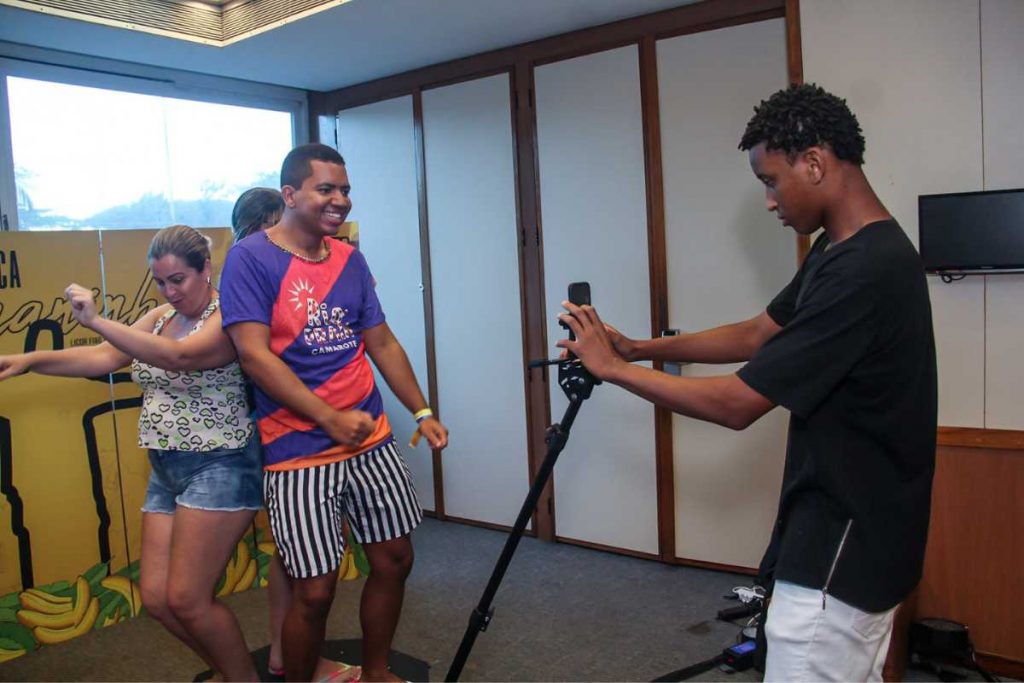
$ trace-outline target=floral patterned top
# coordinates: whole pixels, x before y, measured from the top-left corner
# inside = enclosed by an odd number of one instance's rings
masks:
[[[135,359],[131,365],[132,378],[144,389],[142,410],[139,423],[139,447],[152,449],[203,452],[221,449],[236,449],[245,447],[254,432],[245,386],[245,379],[237,360],[218,368],[194,371],[168,371]],[[219,306],[219,299],[213,299],[188,334],[196,333]],[[172,308],[156,322],[153,333],[157,335],[176,312]]]

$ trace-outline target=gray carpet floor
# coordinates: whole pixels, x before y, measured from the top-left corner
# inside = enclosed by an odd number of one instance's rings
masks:
[[[734,586],[750,584],[750,577],[693,568],[676,567],[563,544],[548,544],[524,537],[494,602],[495,616],[487,631],[480,634],[460,678],[465,681],[646,681],[717,654],[736,639],[741,626],[715,620],[717,610],[737,604],[723,598]],[[429,680],[443,680],[505,540],[505,533],[427,519],[413,535],[417,555],[393,649],[429,664]],[[144,617],[99,630],[65,644],[44,649],[0,665],[0,680],[49,681],[189,681],[207,667],[152,620]],[[252,590],[226,600],[239,619],[251,649],[258,650],[268,644],[266,591]],[[328,640],[359,639],[357,608],[362,581],[340,582],[327,629]],[[693,679],[705,681],[758,681],[761,676],[753,670],[732,674],[715,669]],[[927,676],[911,673],[907,680],[929,680]]]

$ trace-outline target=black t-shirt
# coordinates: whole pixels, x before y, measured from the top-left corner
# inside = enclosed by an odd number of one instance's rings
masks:
[[[783,328],[738,372],[740,378],[760,394],[792,411],[786,461],[777,522],[761,568],[777,579],[819,589],[864,611],[881,612],[903,600],[920,579],[928,527],[937,430],[937,384],[934,340],[927,284],[919,255],[896,221],[889,220],[870,224],[831,248],[824,233],[815,243],[795,278],[768,306],[768,315]]]

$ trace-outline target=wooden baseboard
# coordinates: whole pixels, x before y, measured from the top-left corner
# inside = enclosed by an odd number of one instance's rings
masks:
[[[509,526],[469,519],[446,515],[443,521],[452,522],[482,528],[510,533],[514,527]],[[532,529],[525,529],[523,535],[529,537],[536,537],[536,532]]]
[[[982,652],[976,652],[976,658],[979,665],[991,673],[1004,677],[1019,680],[1024,680],[1024,661],[1009,658],[994,654]]]
[[[657,553],[649,553],[627,549],[561,536],[556,536],[554,540],[558,542],[599,551],[606,552],[647,560],[664,561]],[[675,557],[671,564],[739,574],[750,576],[756,576],[759,571],[755,568],[746,567]],[[446,515],[443,520],[488,529],[507,532],[511,532],[511,527]],[[524,536],[536,537],[535,532],[526,529]],[[434,516],[430,512],[425,512],[425,516]]]
[[[688,566],[719,571],[746,575],[751,576],[757,576],[759,569],[749,567],[732,565],[678,557],[674,559],[674,564],[682,566]]]
[[[555,540],[559,542],[595,550],[633,557],[640,559],[662,561],[660,556],[656,553],[648,553],[626,549],[560,536],[556,536]]]

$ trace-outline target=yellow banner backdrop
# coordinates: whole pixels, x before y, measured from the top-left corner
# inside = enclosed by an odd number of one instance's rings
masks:
[[[144,450],[137,447],[137,424],[142,395],[126,368],[107,376],[89,379],[52,377],[32,373],[0,383],[0,663],[38,647],[58,643],[138,614],[142,608],[137,587],[142,505],[150,467]],[[130,325],[162,302],[151,277],[145,255],[154,230],[90,232],[2,233],[0,237],[0,355],[96,344],[103,340],[76,322],[62,294],[71,281],[95,290],[107,316]],[[243,538],[217,589],[222,593],[244,590],[264,582],[272,547],[258,548],[254,532]],[[203,230],[212,239],[213,263],[221,265],[230,242],[230,230]],[[270,539],[265,530],[255,530],[262,540]]]
[[[137,428],[142,396],[126,368],[107,376],[84,379],[27,374],[0,383],[0,663],[21,656],[41,646],[57,644],[141,613],[142,606],[138,588],[142,507],[149,474],[147,453],[137,446]],[[104,315],[130,325],[163,302],[156,289],[145,256],[155,230],[0,233],[0,355],[39,350],[55,350],[101,343],[102,338],[77,323],[62,293],[70,282],[94,289]],[[218,596],[265,585],[274,548],[265,512],[259,512],[251,530],[240,541],[215,589]],[[368,573],[368,563],[358,543],[350,542],[338,578],[353,580]],[[215,283],[232,239],[228,229],[202,229],[211,240]],[[358,225],[348,222],[339,237],[358,246]]]

